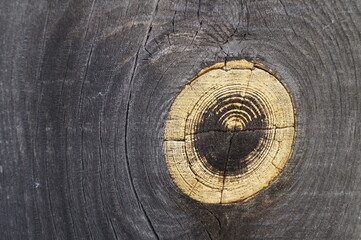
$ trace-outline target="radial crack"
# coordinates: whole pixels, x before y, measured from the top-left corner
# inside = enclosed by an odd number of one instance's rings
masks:
[[[227,171],[227,166],[229,161],[229,157],[232,145],[232,141],[234,136],[233,132],[232,135],[230,139],[229,146],[227,154],[227,159],[225,163],[223,175],[223,180],[221,194],[220,203],[222,203],[223,194],[226,177]]]

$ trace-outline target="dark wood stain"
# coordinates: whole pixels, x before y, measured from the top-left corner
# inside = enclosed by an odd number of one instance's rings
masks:
[[[219,175],[237,175],[247,172],[249,163],[246,159],[253,151],[256,151],[263,145],[261,140],[266,136],[264,131],[270,128],[265,116],[264,109],[260,107],[258,102],[250,96],[244,97],[239,94],[227,94],[227,91],[224,96],[209,101],[212,101],[204,112],[199,122],[195,127],[194,148],[200,158],[206,159],[205,166],[212,172]],[[227,118],[232,113],[244,123],[244,127],[240,129],[235,126],[230,128],[226,126],[223,120]],[[257,114],[259,110],[260,114]]]

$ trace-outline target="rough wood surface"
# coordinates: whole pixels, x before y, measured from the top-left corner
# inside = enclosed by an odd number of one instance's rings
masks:
[[[306,0],[218,1],[118,0],[100,1],[95,0],[51,1],[9,0],[0,2],[0,231],[2,239],[359,239],[361,234],[361,107],[361,36],[360,1]],[[296,137],[292,157],[277,181],[249,201],[228,206],[202,204],[187,197],[176,187],[168,173],[163,153],[163,132],[165,119],[172,102],[187,82],[203,68],[218,62],[244,58],[263,64],[274,71],[288,87],[296,107]]]

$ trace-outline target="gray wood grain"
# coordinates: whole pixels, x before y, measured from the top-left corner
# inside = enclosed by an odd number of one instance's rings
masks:
[[[165,0],[151,1],[132,0],[114,1],[81,0],[75,1],[16,0],[0,2],[0,231],[2,239],[361,239],[361,107],[361,26],[360,1],[307,1],[273,0],[251,1],[169,1]],[[297,132],[293,154],[287,167],[275,183],[247,202],[226,206],[201,204],[183,195],[172,181],[166,168],[162,147],[164,122],[171,103],[186,83],[204,67],[220,61],[244,58],[262,63],[275,72],[293,96],[297,113]]]

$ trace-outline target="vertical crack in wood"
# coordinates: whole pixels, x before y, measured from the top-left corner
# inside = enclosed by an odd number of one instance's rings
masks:
[[[124,131],[125,135],[124,137],[125,153],[125,157],[127,168],[127,170],[131,184],[131,187],[142,212],[143,212],[147,222],[151,229],[157,239],[160,239],[157,233],[154,228],[154,227],[141,202],[137,192],[135,188],[133,177],[130,168],[128,149],[128,130],[129,130],[128,126],[129,118],[130,104],[132,96],[131,94],[132,84],[136,70],[137,66],[139,51],[140,51],[140,47],[139,46],[135,59],[131,76],[129,84],[129,95],[127,103],[127,107],[125,117],[125,127]]]
[[[131,75],[129,83],[129,94],[127,102],[127,106],[125,118],[125,127],[124,131],[125,135],[124,139],[125,149],[125,157],[127,168],[127,172],[128,172],[131,184],[131,187],[142,212],[144,215],[146,220],[156,239],[160,239],[160,238],[153,225],[142,203],[141,202],[137,192],[135,188],[134,182],[130,168],[128,149],[128,132],[129,128],[128,127],[130,107],[130,104],[132,96],[131,93],[132,89],[132,85],[135,75],[138,63],[139,52],[140,52],[141,47],[140,45],[136,54]],[[148,40],[150,36],[150,33],[152,29],[152,24],[153,22],[158,9],[158,5],[160,0],[157,0],[154,10],[153,10],[151,18],[143,44],[143,47],[146,51],[146,45]]]
[[[201,6],[201,0],[198,0],[198,4],[197,15],[197,19],[200,25],[202,25],[200,18]]]
[[[94,7],[96,0],[93,0],[89,15],[87,20],[86,29],[83,41],[86,39],[89,29],[89,24],[93,14],[94,8]]]
[[[232,145],[232,141],[234,137],[235,132],[234,134],[233,131],[229,142],[229,147],[227,153],[227,158],[224,166],[223,177],[223,181],[222,185],[221,194],[220,203],[222,203],[224,187],[225,187],[226,176],[227,172],[227,168],[229,160],[230,153]]]
[[[288,22],[293,32],[297,37],[298,35],[296,33],[292,23],[291,22],[290,18],[291,19],[285,6],[283,2],[281,1],[283,0],[279,0],[279,1],[283,8],[287,17]]]
[[[216,220],[218,224],[219,228],[220,231],[222,228],[222,224],[220,220],[217,216],[216,214],[209,210],[210,209],[204,208],[212,215],[212,217],[213,215]]]
[[[158,7],[160,0],[157,0],[155,6],[155,7],[151,15],[150,24],[148,26],[147,32],[143,45],[143,46],[146,50],[146,45],[149,39],[151,31],[152,31],[152,28],[153,22],[158,11]]]
[[[244,40],[244,38],[248,35],[250,35],[249,31],[250,19],[250,12],[248,7],[247,0],[245,4],[244,3],[246,10],[246,33],[244,35],[242,40]]]

